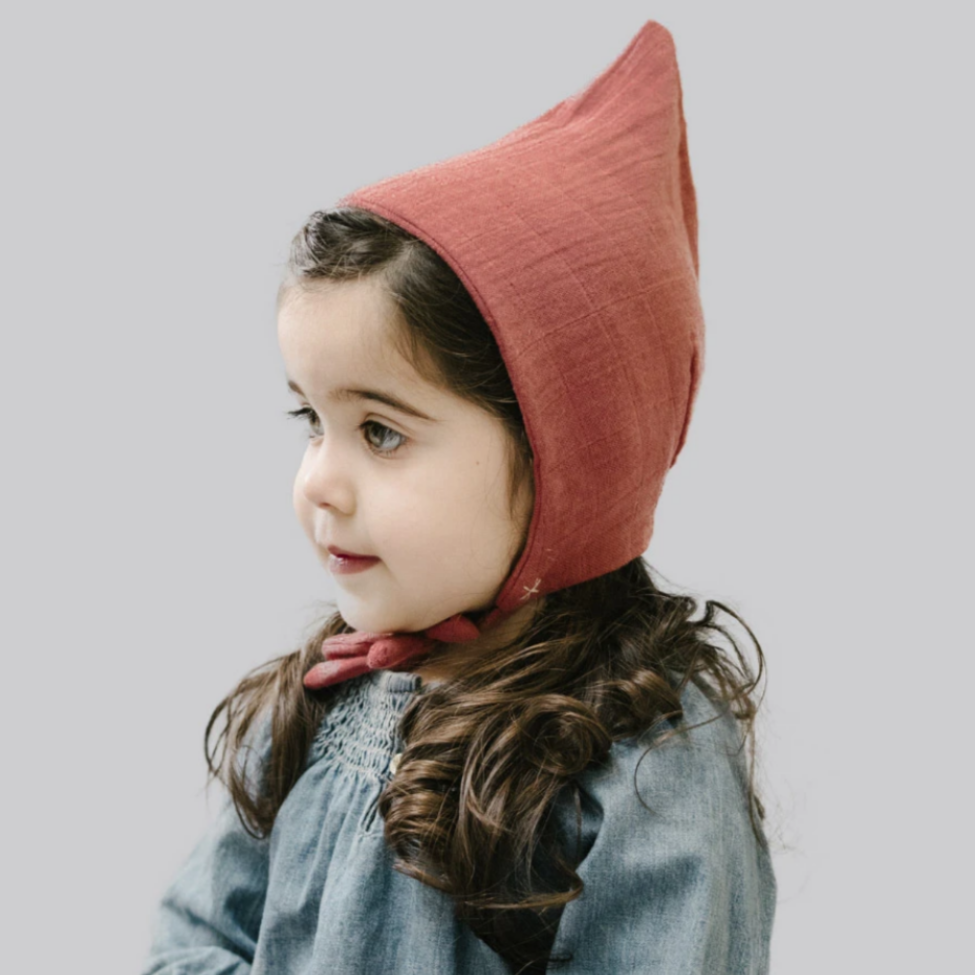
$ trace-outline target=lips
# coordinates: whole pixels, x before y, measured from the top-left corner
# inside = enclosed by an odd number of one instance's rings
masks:
[[[377,556],[368,556],[357,553],[353,553],[335,546],[329,546],[328,569],[332,574],[344,576],[363,572],[379,564],[380,560]]]
[[[360,559],[372,559],[377,557],[374,556],[348,551],[333,545],[328,545],[327,550],[330,554],[341,558]]]

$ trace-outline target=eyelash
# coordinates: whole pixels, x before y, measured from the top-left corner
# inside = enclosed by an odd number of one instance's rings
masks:
[[[359,427],[363,434],[367,448],[376,456],[387,458],[398,452],[409,442],[410,438],[377,421],[371,420],[365,420]],[[398,437],[401,441],[396,447],[389,449],[382,449],[374,447],[369,441],[365,434],[366,429],[376,427]],[[305,419],[310,427],[317,421],[317,414],[309,407],[302,408],[285,412],[288,417],[299,419]]]

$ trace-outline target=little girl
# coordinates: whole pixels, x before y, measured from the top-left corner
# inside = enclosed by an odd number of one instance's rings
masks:
[[[295,237],[278,304],[278,335],[286,377],[309,438],[293,490],[297,518],[337,587],[337,609],[304,647],[247,675],[216,708],[205,733],[209,768],[229,789],[229,799],[162,899],[145,974],[186,975],[418,973],[766,973],[776,890],[753,774],[755,696],[764,658],[756,640],[757,673],[715,617],[715,601],[695,620],[695,600],[658,589],[644,558],[665,476],[684,444],[703,364],[703,322],[697,286],[697,217],[675,52],[670,34],[652,20],[589,87],[488,146],[360,189],[310,220]],[[731,655],[708,641],[718,631],[730,639]]]

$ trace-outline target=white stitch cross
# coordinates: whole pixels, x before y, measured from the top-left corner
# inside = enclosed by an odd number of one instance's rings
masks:
[[[534,586],[530,588],[526,586],[522,586],[526,591],[524,595],[520,598],[523,600],[527,599],[534,594],[539,594],[538,586],[542,581],[540,577],[535,580]]]

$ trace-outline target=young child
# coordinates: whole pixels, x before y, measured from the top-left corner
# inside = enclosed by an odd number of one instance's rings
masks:
[[[278,336],[286,374],[309,438],[293,491],[298,520],[337,585],[337,610],[304,647],[247,675],[213,713],[206,736],[209,767],[231,796],[162,899],[146,973],[177,975],[424,973],[766,973],[776,890],[749,751],[763,656],[754,673],[714,612],[727,607],[709,600],[699,620],[694,599],[658,589],[643,558],[665,476],[683,447],[702,370],[703,322],[697,286],[697,220],[674,43],[669,32],[651,20],[590,86],[489,146],[358,189],[332,210],[315,213],[295,238],[279,297]],[[729,637],[733,655],[708,641],[716,630]]]

